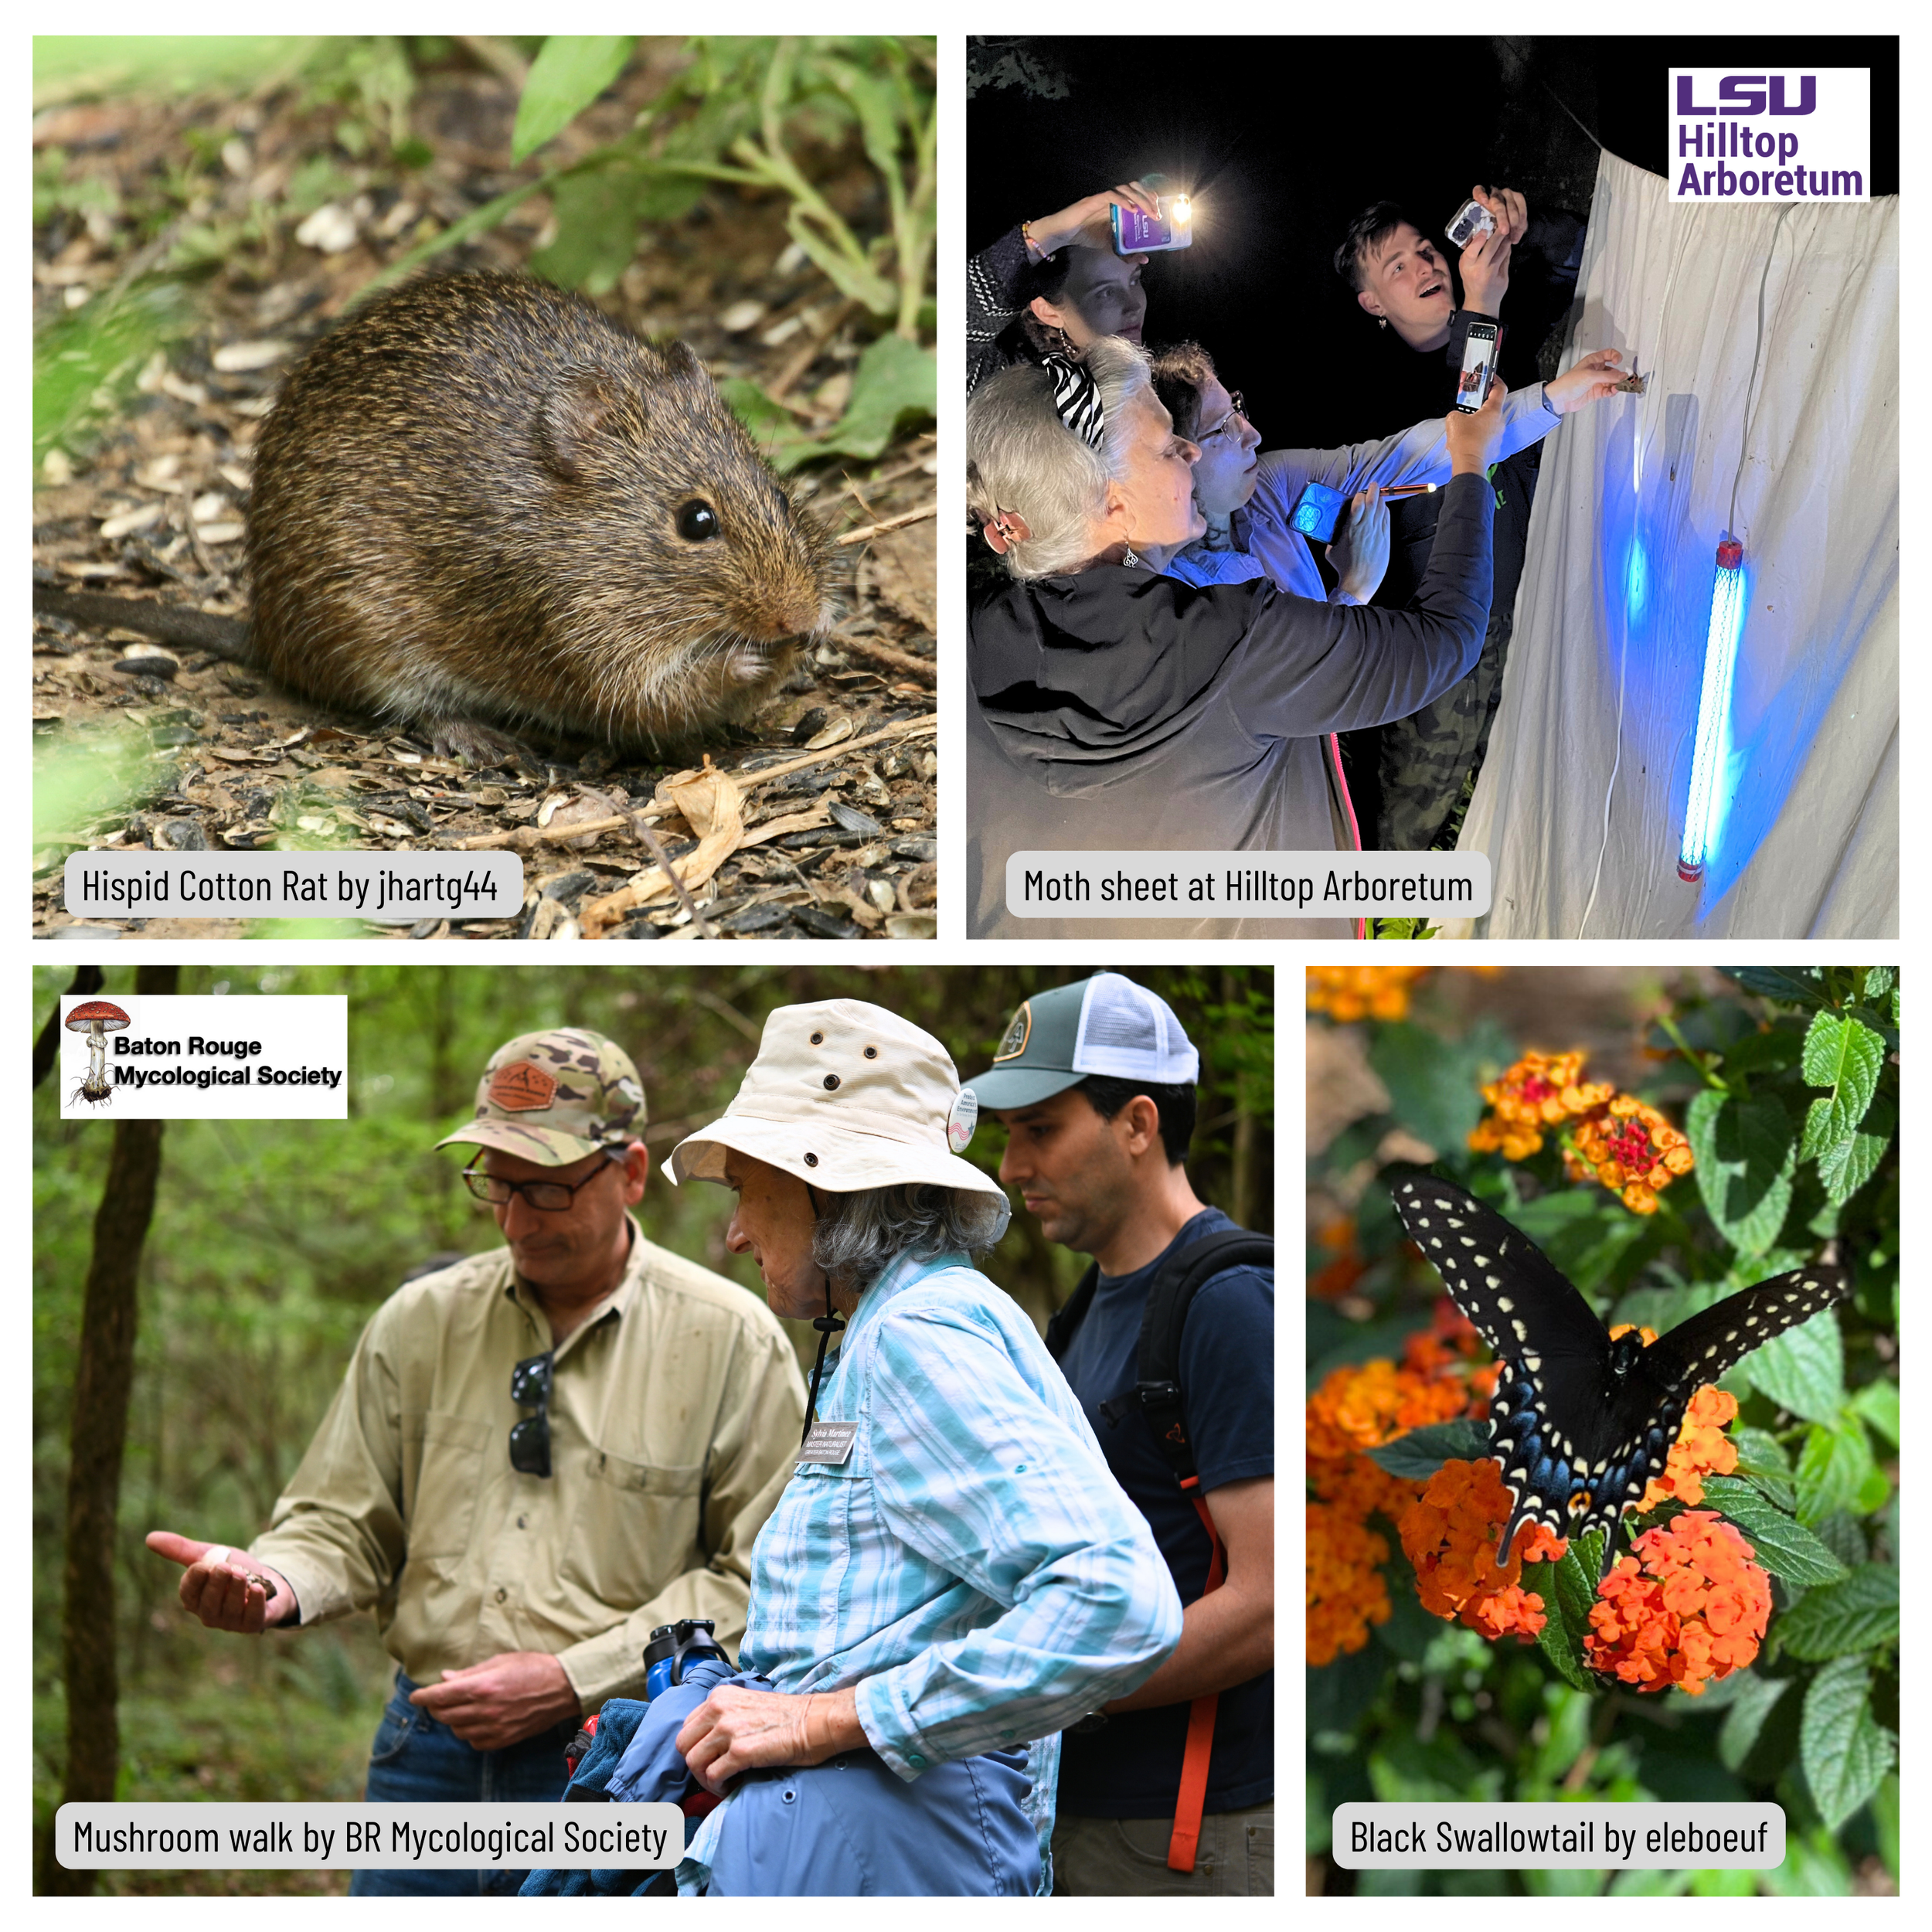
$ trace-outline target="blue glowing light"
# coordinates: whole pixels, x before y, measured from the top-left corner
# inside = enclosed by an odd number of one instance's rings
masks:
[[[1730,710],[1738,643],[1744,621],[1746,589],[1742,544],[1726,531],[1719,545],[1712,596],[1694,755],[1678,870],[1682,879],[1699,879],[1730,804],[1725,781],[1730,745]]]
[[[1648,570],[1646,555],[1640,537],[1633,533],[1628,554],[1626,567],[1625,599],[1628,617],[1633,622],[1641,620],[1647,601]]]

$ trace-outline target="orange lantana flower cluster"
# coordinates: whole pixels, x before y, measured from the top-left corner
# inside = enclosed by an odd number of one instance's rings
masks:
[[[1737,1448],[1724,1432],[1739,1413],[1736,1398],[1713,1385],[1699,1388],[1692,1397],[1677,1439],[1669,1453],[1665,1471],[1652,1478],[1636,1505],[1637,1514],[1645,1515],[1672,1498],[1692,1507],[1703,1501],[1702,1477],[1712,1475],[1728,1475],[1736,1469]]]
[[[1632,1212],[1646,1215],[1657,1210],[1657,1193],[1695,1165],[1689,1141],[1656,1109],[1607,1083],[1583,1081],[1584,1053],[1576,1051],[1554,1056],[1527,1052],[1498,1081],[1480,1090],[1491,1111],[1468,1137],[1472,1151],[1502,1153],[1509,1161],[1525,1161],[1542,1149],[1544,1128],[1561,1127],[1566,1133],[1562,1151],[1566,1172],[1572,1180],[1594,1179],[1614,1191]]]
[[[1390,1555],[1386,1539],[1368,1525],[1372,1515],[1396,1522],[1415,1498],[1420,1485],[1387,1475],[1365,1452],[1414,1428],[1485,1410],[1494,1372],[1470,1370],[1475,1333],[1446,1301],[1432,1332],[1410,1336],[1401,1365],[1382,1358],[1332,1370],[1308,1403],[1305,1422],[1308,1461],[1306,1632],[1308,1662],[1318,1667],[1368,1644],[1370,1627],[1388,1621],[1391,1607],[1379,1567]]]
[[[1306,1003],[1308,1012],[1325,1012],[1337,1022],[1352,1022],[1367,1018],[1396,1021],[1407,1017],[1410,986],[1432,968],[1427,967],[1386,966],[1383,967],[1310,967],[1306,971]]]
[[[1522,1526],[1506,1561],[1498,1563],[1498,1535],[1511,1505],[1495,1461],[1486,1458],[1478,1462],[1446,1462],[1401,1518],[1399,1527],[1403,1547],[1415,1570],[1420,1600],[1434,1615],[1458,1621],[1492,1640],[1512,1633],[1526,1641],[1534,1638],[1546,1622],[1542,1597],[1519,1587],[1523,1562],[1562,1558],[1568,1546],[1539,1523]]]
[[[1737,1529],[1710,1511],[1691,1510],[1641,1536],[1604,1580],[1583,1641],[1590,1667],[1646,1691],[1679,1686],[1692,1695],[1754,1661],[1767,1627],[1771,1600],[1767,1577],[1755,1561],[1753,1547]]]
[[[1608,1102],[1614,1090],[1610,1083],[1583,1085],[1580,1078],[1586,1056],[1580,1050],[1552,1056],[1533,1051],[1525,1053],[1497,1082],[1481,1087],[1482,1096],[1492,1111],[1469,1135],[1469,1145],[1476,1152],[1501,1151],[1512,1162],[1526,1159],[1542,1148],[1543,1129],[1590,1113]]]
[[[1693,1156],[1685,1137],[1672,1127],[1661,1113],[1631,1095],[1619,1094],[1611,1099],[1603,1112],[1580,1121],[1573,1131],[1573,1148],[1565,1148],[1565,1163],[1572,1179],[1594,1178],[1619,1195],[1626,1206],[1640,1215],[1655,1213],[1658,1192],[1694,1167]]]

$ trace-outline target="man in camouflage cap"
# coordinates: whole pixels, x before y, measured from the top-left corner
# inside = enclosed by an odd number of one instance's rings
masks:
[[[399,1675],[374,1744],[366,1795],[372,1801],[545,1801],[561,1795],[564,1748],[582,1716],[611,1696],[641,1696],[644,1649],[656,1626],[706,1617],[731,1650],[744,1630],[751,1546],[791,1471],[804,1413],[804,1386],[788,1338],[757,1296],[646,1241],[631,1213],[646,1192],[645,1095],[623,1049],[587,1029],[556,1029],[517,1037],[493,1054],[479,1083],[474,1117],[437,1144],[473,1148],[465,1184],[492,1208],[504,1246],[406,1282],[371,1318],[335,1400],[261,1536],[244,1553],[158,1531],[149,1546],[185,1566],[181,1601],[208,1627],[250,1634],[373,1608]],[[358,1871],[351,1890],[362,1893],[515,1891],[522,1872]]]

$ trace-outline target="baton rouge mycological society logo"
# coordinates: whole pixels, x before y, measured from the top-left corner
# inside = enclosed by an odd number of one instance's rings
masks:
[[[1743,73],[1705,68],[1670,70],[1668,105],[1673,201],[1709,202],[1866,202],[1870,199],[1870,71],[1865,69],[1821,69],[1804,73]]]
[[[131,1016],[120,1007],[105,1000],[90,1000],[71,1008],[64,1022],[66,1029],[85,1037],[87,1056],[87,1071],[70,1095],[70,1104],[86,1103],[96,1107],[108,1104],[113,1098],[113,1087],[107,1074],[105,1038],[107,1032],[124,1031],[131,1026]]]
[[[488,1095],[492,1104],[507,1112],[546,1111],[553,1104],[559,1083],[554,1075],[532,1062],[526,1060],[510,1063],[498,1070],[491,1079]]]

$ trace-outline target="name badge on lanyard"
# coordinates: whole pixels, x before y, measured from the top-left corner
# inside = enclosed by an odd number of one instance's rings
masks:
[[[841,1464],[848,1460],[857,1435],[859,1426],[855,1421],[815,1420],[798,1456],[800,1461]]]

